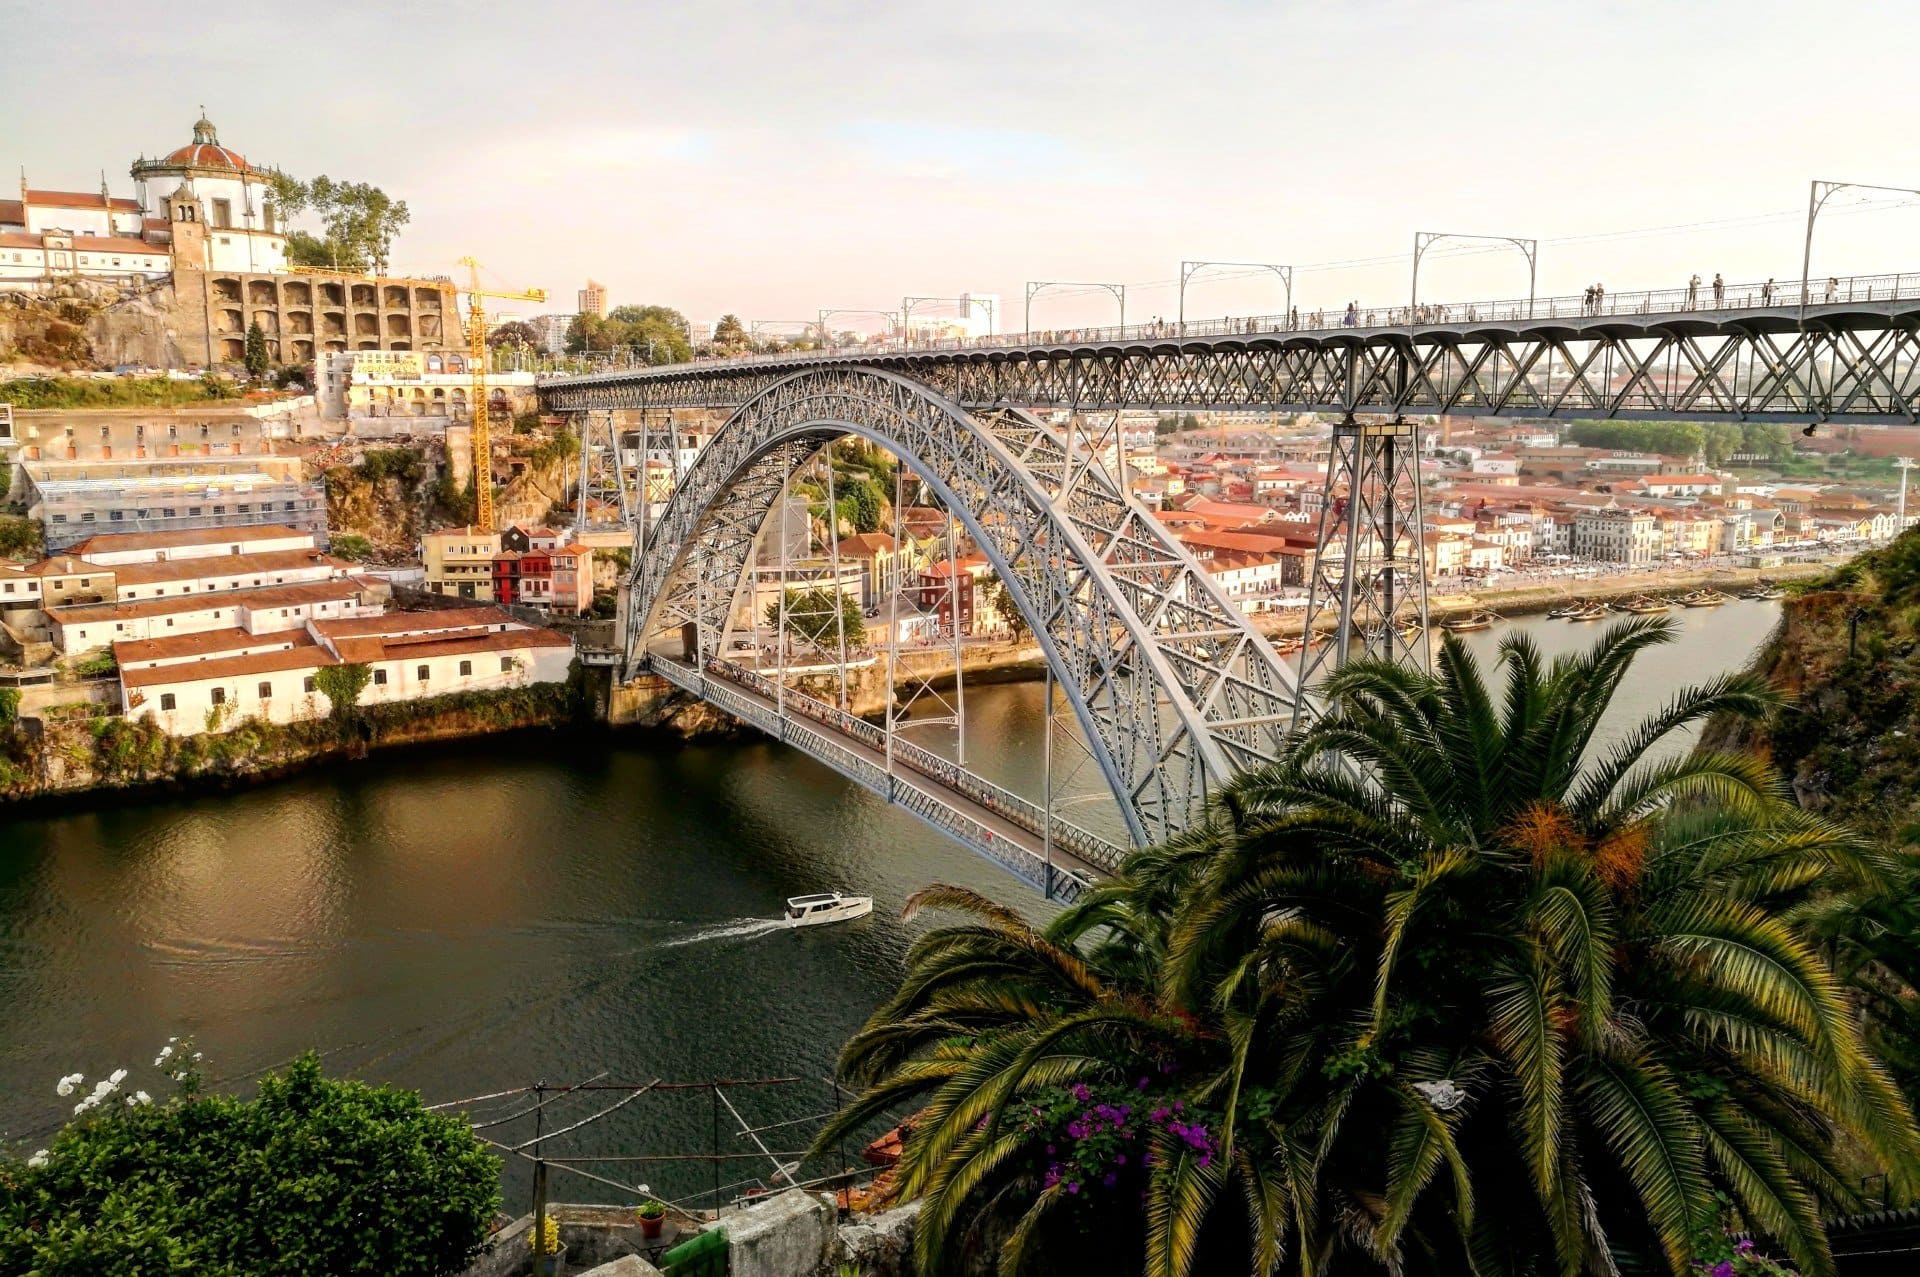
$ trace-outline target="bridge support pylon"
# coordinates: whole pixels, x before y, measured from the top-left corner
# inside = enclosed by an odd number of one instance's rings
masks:
[[[1404,420],[1362,422],[1350,416],[1335,426],[1324,489],[1317,548],[1311,573],[1300,662],[1299,687],[1310,688],[1325,670],[1340,668],[1352,655],[1367,655],[1429,668],[1427,579],[1417,426]],[[1331,627],[1321,622],[1325,612],[1334,613]]]

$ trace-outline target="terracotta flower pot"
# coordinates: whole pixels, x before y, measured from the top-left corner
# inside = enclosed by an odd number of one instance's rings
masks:
[[[666,1221],[665,1213],[654,1217],[636,1216],[643,1237],[647,1239],[657,1239],[661,1234]]]

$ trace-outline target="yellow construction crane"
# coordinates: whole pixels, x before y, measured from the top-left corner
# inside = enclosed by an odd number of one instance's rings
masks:
[[[473,475],[477,500],[475,523],[482,530],[492,530],[494,520],[491,484],[491,453],[486,380],[488,360],[487,336],[483,298],[545,302],[547,294],[538,288],[519,292],[485,290],[480,287],[478,262],[469,255],[457,263],[469,269],[470,286],[461,290],[469,296],[468,326],[470,371],[472,375],[471,420]]]

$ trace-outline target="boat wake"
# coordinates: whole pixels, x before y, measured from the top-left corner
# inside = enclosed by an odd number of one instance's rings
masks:
[[[722,940],[751,938],[787,928],[782,920],[742,918],[726,923],[705,927],[683,937],[663,942],[660,947],[679,947],[694,944]]]

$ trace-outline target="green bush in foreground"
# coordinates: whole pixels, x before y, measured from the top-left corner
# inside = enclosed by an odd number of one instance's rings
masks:
[[[155,1105],[142,1092],[121,1096],[125,1070],[96,1084],[89,1096],[78,1076],[61,1080],[61,1094],[82,1094],[74,1121],[24,1163],[0,1162],[0,1272],[118,1277],[373,1273],[424,1276],[459,1271],[482,1246],[498,1202],[498,1164],[460,1118],[428,1112],[415,1093],[325,1077],[310,1054],[262,1080],[256,1099],[198,1095],[191,1067],[171,1073],[183,1083],[173,1101]],[[169,1046],[156,1065],[184,1059]]]

